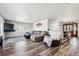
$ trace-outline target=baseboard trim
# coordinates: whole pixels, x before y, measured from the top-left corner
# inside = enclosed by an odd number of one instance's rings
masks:
[[[5,37],[5,39],[14,38],[21,37],[25,37],[23,36],[15,36],[13,37]]]

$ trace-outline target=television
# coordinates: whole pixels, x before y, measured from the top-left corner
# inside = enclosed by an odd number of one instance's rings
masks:
[[[15,31],[14,28],[14,24],[6,23],[4,23],[4,32],[11,32]]]

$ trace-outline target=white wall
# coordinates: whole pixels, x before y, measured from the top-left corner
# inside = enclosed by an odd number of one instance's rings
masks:
[[[14,30],[17,30],[14,32],[5,32],[5,37],[11,37],[22,36],[27,32],[31,32],[33,29],[33,27],[31,23],[25,23],[15,22],[11,22],[7,21],[6,23],[9,23],[14,24]]]
[[[3,35],[4,37],[4,20],[0,15],[0,36],[2,36]]]
[[[58,21],[49,20],[49,24],[48,22],[49,26],[48,26],[50,31],[61,31],[62,30],[61,25],[62,24]]]
[[[46,20],[41,20],[34,23],[33,28],[33,30],[38,31],[47,31],[48,29],[48,19],[44,19]],[[43,24],[41,26],[37,26],[38,22],[39,23]]]

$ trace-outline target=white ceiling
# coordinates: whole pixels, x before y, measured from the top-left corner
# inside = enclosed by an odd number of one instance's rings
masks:
[[[57,18],[61,16],[64,17],[68,17],[66,16],[75,17],[77,19],[78,19],[79,13],[79,4],[73,4],[63,3],[65,4],[61,3],[63,4],[59,3],[3,3],[5,4],[1,3],[0,4],[0,15],[4,17],[4,18],[9,20],[16,21],[27,22],[32,23],[38,20],[49,19],[56,20],[59,19]]]

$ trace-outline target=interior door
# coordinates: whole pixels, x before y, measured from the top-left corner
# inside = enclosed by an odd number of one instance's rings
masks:
[[[73,23],[72,26],[72,37],[78,37],[78,23]]]

